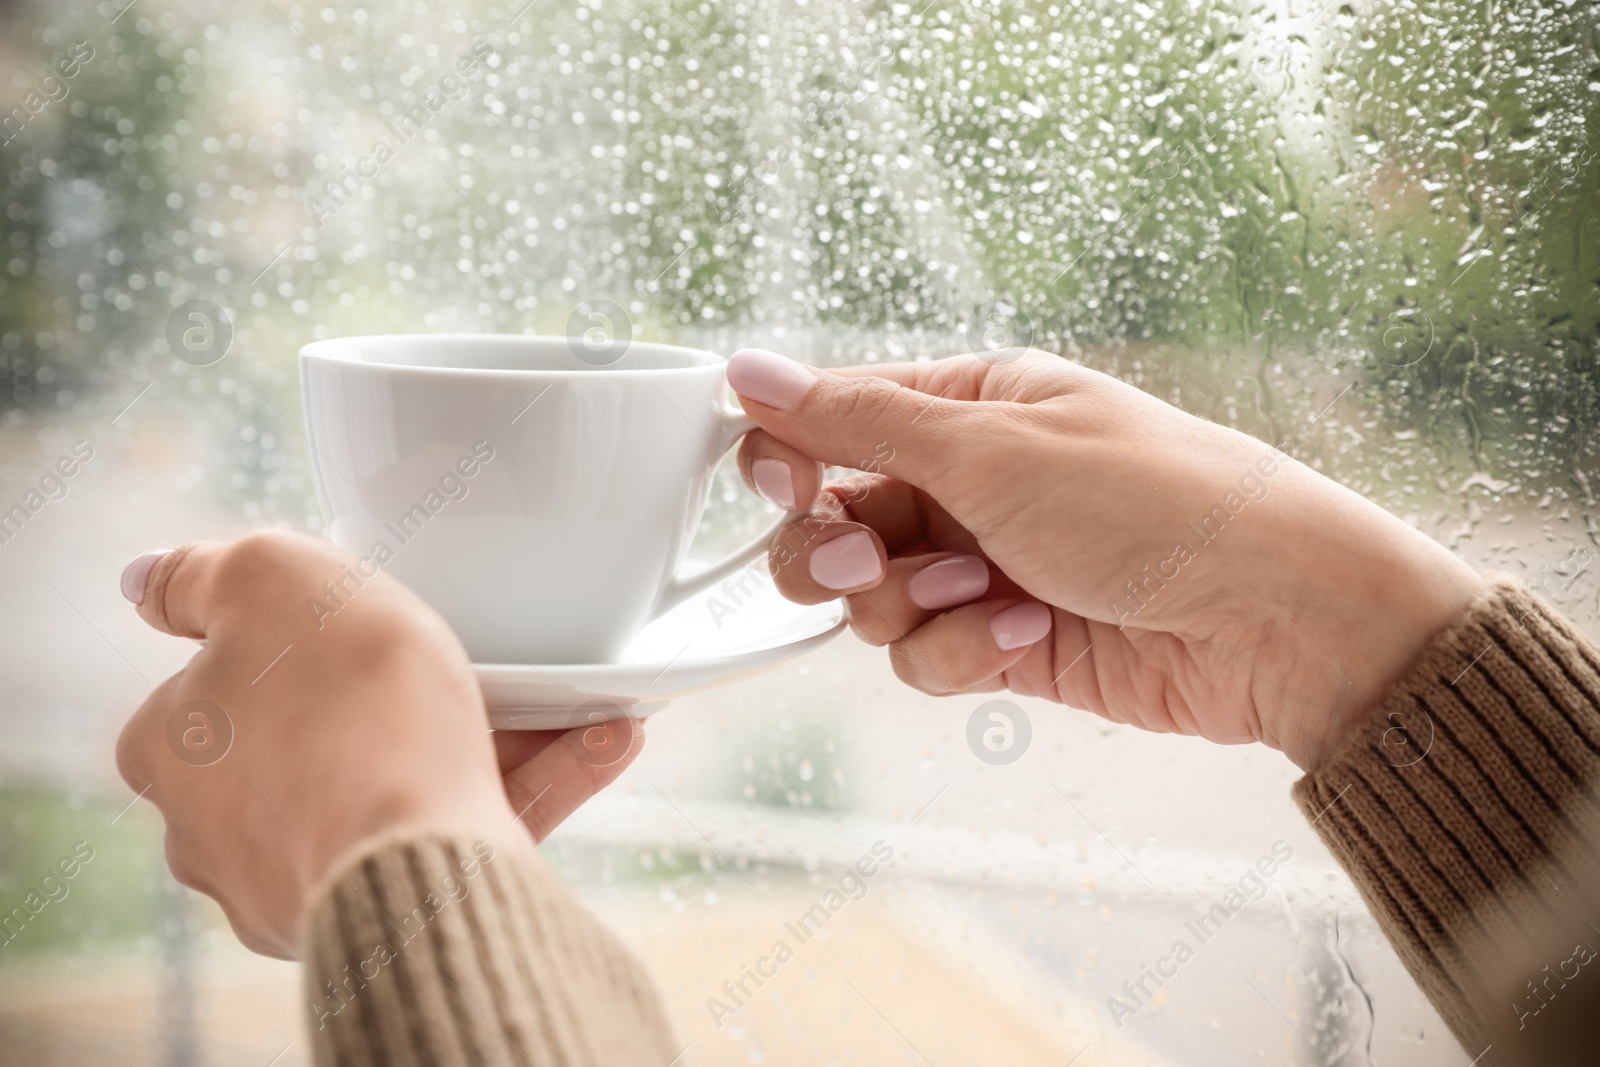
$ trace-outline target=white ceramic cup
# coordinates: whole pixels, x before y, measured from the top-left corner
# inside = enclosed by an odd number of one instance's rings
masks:
[[[754,423],[728,403],[723,359],[706,351],[632,342],[615,362],[597,367],[580,358],[567,338],[502,335],[397,335],[334,339],[308,344],[299,353],[302,395],[314,482],[332,541],[361,558],[348,575],[335,576],[315,611],[322,626],[337,625],[336,612],[359,595],[359,582],[381,568],[414,589],[449,621],[476,663],[612,663],[642,627],[671,606],[729,576],[761,555],[784,519],[732,555],[690,575],[679,572],[702,515],[715,465]]]

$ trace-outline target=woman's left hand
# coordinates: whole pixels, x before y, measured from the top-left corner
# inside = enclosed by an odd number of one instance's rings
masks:
[[[204,643],[185,668],[159,685],[125,726],[117,747],[118,766],[129,785],[153,802],[165,817],[167,860],[177,880],[218,900],[243,944],[262,954],[293,958],[305,909],[324,881],[341,876],[345,857],[379,835],[432,830],[470,833],[498,847],[529,848],[623,771],[642,746],[642,727],[636,719],[552,732],[491,732],[467,654],[444,620],[411,591],[380,572],[367,579],[353,573],[354,558],[322,540],[267,530],[224,544],[200,542],[134,561],[123,576],[123,590],[147,622],[161,631]],[[337,612],[312,611],[312,601],[330,602],[326,583],[343,588]]]

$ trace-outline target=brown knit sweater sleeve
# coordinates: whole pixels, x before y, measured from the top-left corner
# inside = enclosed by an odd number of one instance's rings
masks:
[[[489,843],[466,836],[429,834],[379,841],[341,866],[309,910],[302,954],[315,1063],[356,1067],[479,1067],[670,1064],[678,1055],[662,1005],[646,973],[619,941],[585,910],[528,843]]]
[[[1548,1050],[1559,1028],[1553,1019],[1600,1003],[1600,964],[1580,974],[1584,946],[1600,947],[1593,890],[1600,885],[1600,823],[1593,788],[1600,765],[1600,650],[1516,581],[1501,577],[1438,637],[1329,763],[1295,785],[1295,799],[1354,882],[1400,957],[1471,1057],[1485,1054],[1478,1064],[1567,1062]]]

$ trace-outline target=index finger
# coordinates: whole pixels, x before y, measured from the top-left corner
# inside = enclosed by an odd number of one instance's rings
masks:
[[[561,731],[495,731],[494,737],[508,801],[518,818],[538,842],[624,771],[638,755],[644,740],[643,721],[627,716],[621,719],[605,721]]]
[[[1042,350],[1017,348],[992,352],[982,356],[967,354],[925,361],[851,365],[827,368],[826,373],[849,377],[873,377],[885,379],[915,391],[956,401],[1007,400],[1018,402],[1036,402],[1061,393],[1075,377],[1091,373],[1063,358]]]

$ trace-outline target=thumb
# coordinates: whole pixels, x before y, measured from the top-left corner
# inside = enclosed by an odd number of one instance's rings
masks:
[[[950,441],[960,439],[962,427],[977,417],[976,404],[938,397],[885,378],[827,373],[758,348],[738,351],[729,359],[726,372],[729,384],[744,402],[746,412],[767,432],[811,457],[828,464],[885,473],[927,490],[929,480],[950,467]]]
[[[175,636],[204,639],[210,608],[210,580],[218,556],[226,546],[212,542],[194,542],[172,550],[159,550],[142,554],[127,565],[121,578],[121,589],[125,597],[136,605],[139,615],[153,628]]]

